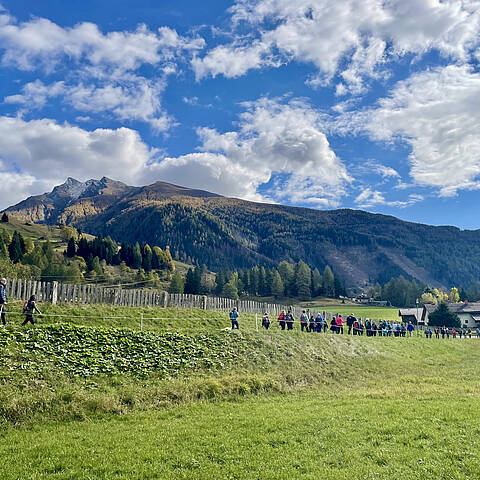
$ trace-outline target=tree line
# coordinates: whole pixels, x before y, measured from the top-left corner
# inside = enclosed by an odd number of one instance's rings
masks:
[[[169,248],[163,249],[157,246],[151,247],[147,244],[143,245],[126,243],[118,244],[109,237],[104,238],[100,235],[90,241],[73,227],[63,227],[62,234],[68,241],[66,251],[61,251],[48,240],[35,242],[30,238],[25,238],[16,230],[12,235],[6,229],[0,229],[0,268],[3,276],[30,278],[46,281],[56,280],[80,283],[86,280],[99,280],[108,282],[115,280],[107,267],[116,265],[120,266],[121,275],[128,276],[134,274],[133,280],[146,282],[151,280],[152,284],[160,285],[159,273],[169,278],[175,267]]]
[[[215,275],[209,274],[205,266],[197,266],[188,270],[184,279],[178,272],[173,276],[169,289],[170,293],[211,294],[228,298],[237,299],[242,296],[285,298],[296,298],[300,300],[307,300],[320,295],[335,297],[346,295],[346,289],[340,278],[334,274],[331,268],[327,265],[321,274],[318,268],[311,269],[303,260],[296,263],[290,263],[286,261],[280,262],[277,267],[256,266],[239,270],[222,270]]]

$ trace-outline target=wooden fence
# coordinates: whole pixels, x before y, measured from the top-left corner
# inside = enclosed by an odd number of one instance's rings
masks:
[[[267,312],[271,315],[277,315],[283,310],[291,309],[295,317],[299,317],[302,307],[266,303],[247,300],[236,300],[199,295],[183,294],[170,294],[164,291],[140,289],[123,289],[119,287],[105,287],[90,285],[65,284],[58,282],[45,282],[21,279],[8,279],[6,288],[8,297],[26,300],[33,294],[37,296],[37,301],[54,303],[107,304],[122,306],[167,307],[198,308],[206,310],[220,310],[229,311],[235,306],[240,312],[249,313],[260,313]]]

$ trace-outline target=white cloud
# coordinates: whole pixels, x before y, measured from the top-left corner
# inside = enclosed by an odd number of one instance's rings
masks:
[[[204,40],[198,37],[190,39],[179,35],[176,31],[166,27],[159,28],[157,32],[150,31],[145,25],[139,25],[135,31],[123,31],[102,33],[96,24],[85,22],[70,28],[64,28],[45,18],[37,18],[17,25],[10,16],[4,25],[0,26],[0,49],[4,51],[2,59],[4,63],[25,70],[33,70],[40,64],[49,69],[64,59],[83,60],[93,66],[107,67],[124,72],[137,70],[143,64],[158,65],[175,58],[178,53],[184,51],[195,51],[204,47]]]
[[[10,16],[0,13],[0,51],[3,64],[26,70],[39,70],[51,74],[65,70],[65,79],[47,84],[39,80],[25,84],[21,93],[7,97],[5,102],[22,104],[22,109],[42,108],[50,99],[61,98],[65,103],[82,112],[97,113],[105,112],[120,120],[141,121],[149,123],[156,131],[166,131],[174,122],[162,108],[161,99],[169,75],[177,73],[179,63],[192,53],[204,47],[204,40],[198,37],[190,38],[181,36],[173,29],[161,27],[155,33],[142,24],[134,31],[125,31],[102,33],[94,23],[80,23],[70,28],[64,28],[44,18],[38,18],[19,24]],[[155,71],[149,80],[135,72],[145,65],[152,66]]]
[[[0,189],[3,207],[16,203],[31,194],[37,194],[50,189],[56,184],[63,183],[69,175],[83,181],[92,178],[99,178],[105,175],[125,182],[136,183],[148,167],[156,152],[148,148],[142,141],[137,132],[126,128],[112,129],[99,129],[88,131],[66,124],[61,125],[49,119],[26,121],[20,118],[0,117],[0,170],[2,179]],[[16,182],[17,188],[12,187]]]
[[[151,168],[163,179],[191,187],[206,188],[217,193],[253,200],[266,199],[296,203],[308,203],[321,206],[336,205],[345,192],[345,187],[351,180],[342,161],[333,152],[325,135],[320,129],[319,114],[301,101],[293,100],[287,103],[264,98],[254,102],[245,104],[246,111],[240,116],[238,131],[222,133],[208,128],[198,129],[201,140],[200,152],[176,158],[168,158]],[[259,194],[258,187],[269,182],[273,182],[263,196]]]
[[[392,207],[403,208],[410,206],[424,199],[423,195],[417,194],[411,194],[404,200],[388,201],[385,197],[384,193],[367,187],[355,198],[355,202],[359,207],[364,208],[370,208],[379,205]]]
[[[354,129],[367,132],[372,139],[386,142],[401,141],[411,146],[410,160],[411,167],[410,175],[417,184],[438,187],[442,196],[454,196],[459,189],[480,189],[480,74],[466,66],[456,66],[452,65],[414,75],[405,81],[399,82],[394,88],[390,96],[379,101],[377,107],[358,114],[344,116],[339,123],[341,131],[350,132]]]
[[[48,119],[26,121],[21,118],[0,117],[0,172],[5,179],[18,179],[0,186],[4,207],[20,200],[31,194],[37,194],[50,189],[70,176],[83,180],[107,176],[132,184],[140,185],[162,180],[194,188],[202,188],[216,193],[257,201],[266,200],[308,204],[321,207],[336,205],[345,192],[346,186],[351,180],[342,161],[333,152],[325,135],[320,129],[320,115],[305,103],[297,100],[283,101],[264,98],[244,105],[245,111],[239,117],[238,130],[223,133],[207,128],[197,130],[201,141],[199,151],[176,158],[167,157],[159,161],[159,152],[148,148],[136,131],[127,128],[86,130],[67,124],[60,124]],[[8,186],[16,180],[22,187],[15,192]],[[258,187],[269,182],[269,188],[261,194]]]
[[[473,49],[479,42],[478,31],[480,24],[480,2],[476,0],[461,1],[457,0],[390,0],[386,2],[378,0],[345,0],[338,2],[323,0],[238,0],[231,9],[234,28],[240,26],[242,34],[237,36],[232,43],[218,46],[201,58],[195,58],[192,64],[198,79],[208,75],[233,77],[245,74],[250,69],[256,69],[293,60],[314,64],[319,74],[308,82],[313,86],[328,83],[338,72],[343,78],[343,85],[338,87],[337,94],[343,94],[348,90],[354,93],[362,93],[364,78],[380,75],[379,67],[388,60],[407,54],[421,55],[431,50],[436,50],[442,55],[464,61],[471,57]]]
[[[61,97],[65,103],[82,112],[102,114],[106,112],[119,120],[135,120],[149,123],[156,131],[166,131],[174,121],[161,109],[160,97],[165,85],[163,81],[154,82],[143,77],[138,77],[132,74],[125,74],[122,83],[105,83],[98,85],[92,82],[85,84],[81,83],[69,85],[62,81],[46,85],[40,79],[26,84],[22,89],[22,93],[4,98],[6,103],[19,104],[27,109],[42,108],[49,99]]]

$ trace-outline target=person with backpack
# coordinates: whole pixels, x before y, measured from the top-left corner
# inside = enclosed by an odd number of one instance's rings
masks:
[[[352,334],[352,329],[356,320],[356,319],[353,313],[347,317],[346,321],[348,329],[348,335],[350,335]],[[354,334],[355,334],[355,330],[353,333]]]
[[[368,336],[368,337],[372,336],[371,321],[367,318],[365,322],[366,336]]]
[[[267,312],[265,312],[262,318],[262,327],[263,327],[268,330],[270,325],[270,321],[269,316]]]
[[[6,284],[7,281],[6,278],[1,278],[0,281],[0,315],[2,323],[5,327],[6,323],[6,315],[5,306],[7,305]]]
[[[303,310],[301,316],[300,314],[300,319],[301,331],[308,331],[308,317],[305,310]]]
[[[34,315],[36,311],[39,315],[43,315],[42,314],[39,310],[36,305],[36,299],[35,295],[32,295],[28,301],[24,303],[23,309],[23,313],[25,313],[25,319],[21,326],[25,326],[29,322],[33,325],[35,324]]]
[[[236,328],[237,329],[239,329],[239,325],[238,320],[239,314],[236,308],[235,306],[230,313],[229,316],[232,326],[232,330]]]
[[[287,330],[293,330],[294,321],[294,317],[291,310],[289,310],[286,316]]]
[[[312,332],[316,331],[316,327],[315,318],[312,313],[309,319],[308,331],[311,332]]]
[[[285,311],[282,311],[279,316],[278,319],[279,324],[282,330],[285,330],[286,320],[286,315]]]
[[[315,331],[319,333],[322,333],[323,326],[324,322],[324,320],[320,312],[318,312],[316,317],[315,320]]]

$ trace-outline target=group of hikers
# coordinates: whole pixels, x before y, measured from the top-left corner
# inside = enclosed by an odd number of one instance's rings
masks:
[[[335,315],[329,322],[319,311],[316,316],[308,314],[304,309],[299,319],[301,331],[310,332],[316,332],[325,334],[329,331],[335,334],[362,335],[371,336],[378,336],[411,337],[416,327],[411,323],[405,324],[405,323],[381,321],[376,322],[366,318],[364,322],[357,319],[353,313],[345,318],[340,314]],[[472,334],[480,338],[480,328],[473,330],[469,328],[465,329],[459,328],[451,328],[444,326],[442,327],[428,327],[423,331],[426,338],[432,338],[435,334],[435,338],[466,337],[472,338]],[[291,310],[287,311],[283,310],[276,320],[279,326],[283,330],[293,330],[295,321],[294,315]],[[239,328],[238,318],[239,314],[235,307],[230,313],[230,319],[232,323],[232,329]],[[266,311],[262,318],[262,327],[268,330],[272,324],[269,315]]]
[[[35,295],[31,295],[29,299],[24,303],[23,308],[23,312],[25,315],[25,320],[23,321],[22,326],[29,324],[27,323],[35,324],[34,316],[35,312],[42,315],[36,304],[36,299]],[[6,278],[0,278],[0,316],[3,326],[7,325],[6,314],[7,297],[6,290]]]

